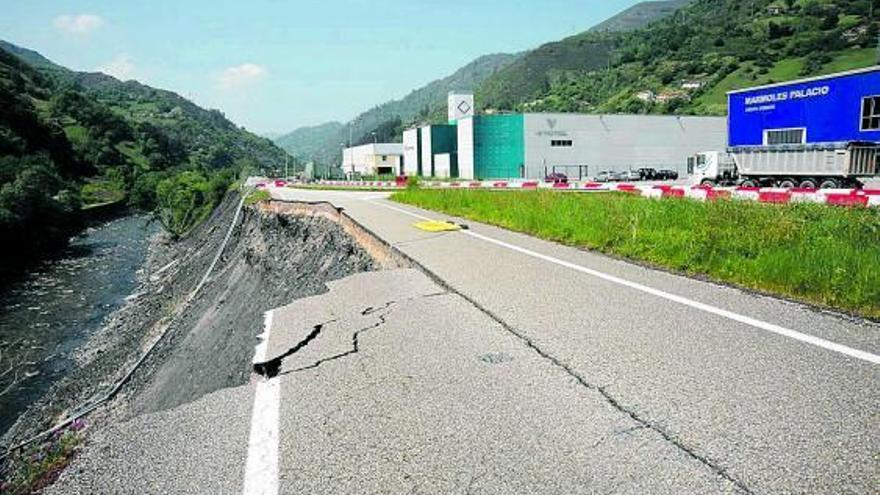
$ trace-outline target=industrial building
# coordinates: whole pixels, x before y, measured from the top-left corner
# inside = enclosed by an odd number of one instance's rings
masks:
[[[646,167],[682,170],[686,167],[687,157],[701,150],[723,148],[727,136],[726,119],[718,117],[624,115],[541,114],[514,114],[477,116],[458,120],[458,160],[460,177],[470,179],[518,178],[541,179],[552,173],[562,173],[574,178],[583,178],[605,170],[624,171]]]
[[[379,175],[400,175],[404,173],[403,166],[404,145],[399,143],[374,143],[355,147],[345,148],[343,152],[343,161],[342,169],[346,176],[350,178]]]
[[[430,125],[405,131],[403,137],[404,161],[404,170],[406,175],[413,175],[435,177],[457,177],[457,127],[453,125]]]
[[[452,91],[448,96],[448,124],[424,126],[407,130],[403,133],[404,159],[404,171],[406,175],[447,178],[459,176],[457,150],[457,121],[474,116],[475,109],[473,93]]]
[[[605,170],[623,171],[646,167],[685,170],[688,156],[707,149],[722,149],[727,143],[727,123],[723,117],[557,114],[525,114],[475,115],[473,94],[454,92],[449,94],[449,124],[429,126],[407,130],[404,134],[404,172],[408,175],[478,179],[542,179],[551,173],[563,173],[574,179],[585,178]]]

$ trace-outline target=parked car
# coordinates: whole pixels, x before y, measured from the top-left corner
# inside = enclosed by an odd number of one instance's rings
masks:
[[[638,171],[640,175],[641,180],[656,180],[658,171],[653,168],[639,168]]]
[[[625,171],[620,173],[620,180],[625,181],[637,181],[641,180],[641,176],[640,172],[636,171]]]
[[[274,186],[280,188],[284,187],[287,185],[286,181],[282,180],[277,180],[274,182]]]
[[[622,181],[623,177],[622,172],[612,171],[611,170],[609,177],[609,181]]]
[[[678,172],[670,169],[662,169],[657,172],[657,180],[678,180],[679,176]]]
[[[614,172],[608,171],[602,171],[596,176],[595,181],[598,182],[609,182],[613,173]]]
[[[568,183],[568,178],[565,174],[559,173],[551,173],[546,176],[544,180],[547,183]]]
[[[268,187],[266,183],[261,182],[256,184],[256,188],[260,189]]]

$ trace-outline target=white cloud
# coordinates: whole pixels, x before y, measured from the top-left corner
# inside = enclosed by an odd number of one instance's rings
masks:
[[[265,67],[251,63],[245,63],[240,65],[227,68],[219,75],[217,82],[218,88],[222,90],[228,90],[240,88],[257,82],[263,79],[268,75],[268,71]]]
[[[121,80],[126,81],[134,78],[137,69],[132,58],[127,54],[123,53],[118,55],[111,61],[97,68],[97,70]]]
[[[76,15],[60,15],[53,20],[54,27],[65,33],[78,36],[87,36],[99,28],[104,24],[104,20],[99,16],[91,14],[80,14]]]

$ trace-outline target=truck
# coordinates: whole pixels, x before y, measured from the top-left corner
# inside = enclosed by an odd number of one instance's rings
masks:
[[[746,187],[768,187],[818,189],[861,188],[863,179],[880,176],[880,146],[874,143],[862,143],[854,142],[839,147],[815,148],[801,147],[790,149],[751,149],[702,152],[688,158],[688,170],[692,183],[708,186],[718,186],[738,185]]]
[[[818,188],[860,188],[864,179],[880,176],[880,65],[864,69],[728,92],[728,146],[726,150],[698,153],[688,159],[688,170],[694,182],[706,185],[720,185],[735,184],[749,187]]]

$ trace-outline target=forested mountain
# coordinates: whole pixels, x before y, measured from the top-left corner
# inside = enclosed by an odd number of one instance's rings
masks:
[[[124,201],[137,208],[158,211],[164,224],[173,233],[181,233],[207,213],[240,171],[265,169],[283,164],[285,152],[270,142],[235,126],[216,110],[205,110],[171,92],[158,90],[133,81],[122,82],[103,74],[77,73],[54,64],[36,53],[4,42],[0,47],[0,237],[4,238],[0,275],[23,258],[34,257],[63,244],[79,223],[81,207],[93,204]]]
[[[341,159],[341,143],[349,142],[349,130],[354,144],[372,142],[374,131],[379,142],[400,140],[404,127],[420,123],[437,123],[446,121],[446,99],[450,90],[477,90],[488,78],[497,82],[483,94],[492,96],[490,107],[512,107],[521,93],[536,94],[548,87],[543,75],[551,70],[573,70],[606,66],[611,45],[600,39],[589,41],[589,48],[578,44],[573,48],[565,44],[553,44],[536,49],[537,54],[498,54],[481,57],[449,76],[414,91],[402,99],[389,102],[374,108],[360,115],[349,124],[331,123],[298,129],[274,141],[302,160],[337,165]],[[670,15],[677,9],[692,0],[645,1],[626,10],[591,29],[601,33],[638,29],[653,21]],[[492,77],[497,73],[508,74],[503,78]]]
[[[695,0],[670,16],[630,32],[589,32],[541,47],[486,81],[477,94],[478,106],[501,111],[545,111],[623,113],[678,113],[722,115],[726,112],[726,90],[868,66],[877,62],[877,43],[878,23],[873,13],[880,10],[880,0]]]
[[[412,92],[404,98],[385,103],[363,113],[347,124],[331,123],[298,129],[274,141],[299,159],[328,164],[336,164],[341,161],[341,144],[349,141],[349,124],[354,145],[373,141],[372,133],[376,132],[379,141],[399,140],[404,126],[412,123],[446,121],[446,104],[448,93],[454,90],[474,90],[485,80],[517,59],[519,55],[496,54],[480,57],[447,77],[433,82]]]
[[[591,32],[624,32],[639,29],[655,21],[669,16],[682,7],[694,0],[667,0],[665,1],[648,1],[637,4],[625,10],[590,29]]]

